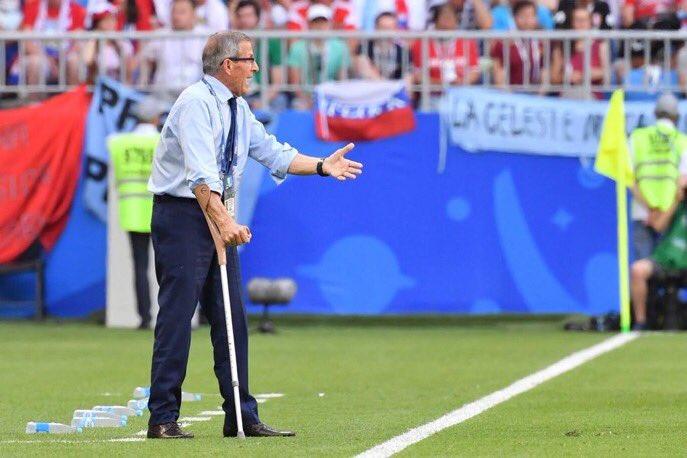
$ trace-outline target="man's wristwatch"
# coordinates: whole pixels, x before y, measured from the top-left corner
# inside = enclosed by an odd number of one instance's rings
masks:
[[[323,167],[324,161],[325,159],[324,158],[319,160],[316,167],[317,174],[320,176],[325,177],[329,176],[329,174],[324,172]]]

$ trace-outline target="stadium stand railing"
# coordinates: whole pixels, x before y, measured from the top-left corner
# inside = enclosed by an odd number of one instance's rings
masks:
[[[421,61],[414,64],[410,57],[402,60],[402,74],[407,77],[409,91],[416,100],[419,109],[430,111],[437,108],[436,99],[448,85],[431,76],[429,49],[433,40],[460,40],[464,56],[469,54],[470,43],[475,42],[478,52],[477,68],[480,74],[473,86],[496,87],[516,92],[573,97],[582,99],[599,98],[620,87],[640,98],[664,89],[682,94],[687,82],[687,49],[682,49],[687,38],[687,31],[545,31],[527,32],[461,31],[387,32],[288,32],[280,30],[265,30],[248,33],[261,51],[258,63],[262,70],[256,85],[256,94],[266,105],[269,90],[287,93],[312,91],[315,85],[312,81],[290,85],[287,65],[289,44],[301,39],[308,41],[335,38],[343,39],[351,50],[375,40],[390,39],[410,48],[413,43],[419,43]],[[182,47],[184,39],[205,38],[207,34],[188,32],[157,31],[153,32],[74,32],[59,34],[13,32],[0,34],[0,96],[21,100],[32,94],[62,92],[76,86],[67,82],[67,60],[71,50],[89,40],[97,40],[101,49],[108,40],[131,40],[140,49],[152,40],[179,40]],[[495,60],[491,55],[494,45],[505,40],[509,43],[527,43],[527,39],[540,42],[541,67],[535,79],[525,58],[522,83],[510,81],[510,71],[505,71],[503,81],[497,82],[494,77]],[[51,43],[58,50],[55,59],[57,69],[54,81],[49,81],[43,72],[38,83],[28,84],[26,78],[26,47],[30,43]],[[134,72],[129,84],[143,91],[158,91],[177,92],[184,88],[170,84],[152,84],[144,65]],[[283,83],[277,84],[270,80],[268,48],[270,39],[280,40],[282,66],[278,67]],[[502,66],[509,69],[514,58],[511,46],[503,46]],[[553,67],[554,49],[558,49],[562,69]],[[603,43],[608,52],[598,55],[598,43]],[[123,64],[118,75],[123,80],[128,71]],[[463,75],[468,71],[469,59],[463,59]],[[355,71],[349,70],[343,77],[356,78]],[[86,74],[85,63],[79,61],[81,75]],[[104,73],[104,67],[98,64],[96,74]],[[326,71],[321,71],[322,81],[327,79]],[[464,78],[458,85],[467,83]]]

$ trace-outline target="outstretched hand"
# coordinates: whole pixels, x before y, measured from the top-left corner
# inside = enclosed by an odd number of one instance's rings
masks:
[[[348,179],[354,179],[362,173],[363,164],[345,158],[346,154],[354,148],[354,143],[350,143],[335,152],[324,160],[323,167],[323,171],[340,181],[344,181]]]

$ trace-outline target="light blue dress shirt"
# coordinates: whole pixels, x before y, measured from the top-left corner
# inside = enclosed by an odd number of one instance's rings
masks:
[[[223,143],[222,134],[226,139],[231,124],[228,101],[233,95],[227,87],[214,77],[205,74],[205,81],[212,87],[220,102],[219,107],[216,99],[202,80],[184,90],[173,105],[161,133],[161,138],[154,155],[153,166],[148,188],[153,194],[165,194],[180,197],[194,198],[193,189],[200,184],[207,184],[211,190],[221,194],[223,190],[219,169],[222,152],[220,148]],[[272,135],[268,134],[262,124],[255,118],[244,98],[237,97],[237,125],[234,176],[234,181],[237,191],[249,156],[268,168],[277,183],[285,180],[289,166],[298,151],[286,143],[282,144]]]

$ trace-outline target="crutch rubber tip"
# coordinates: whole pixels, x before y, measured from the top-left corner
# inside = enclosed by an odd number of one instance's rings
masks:
[[[241,439],[245,439],[246,437],[244,432],[243,431],[239,431],[238,433],[237,431],[237,438]]]

